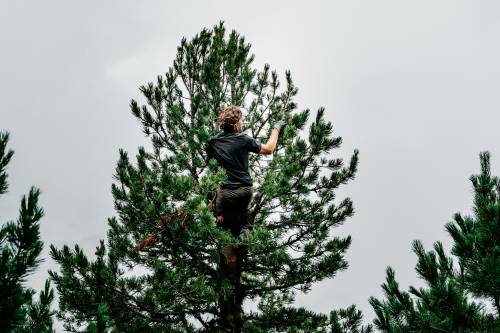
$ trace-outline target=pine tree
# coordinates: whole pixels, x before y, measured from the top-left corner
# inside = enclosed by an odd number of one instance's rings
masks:
[[[29,191],[28,198],[22,197],[18,220],[14,222],[8,222],[2,225],[0,231],[0,332],[35,332],[39,333],[52,332],[52,313],[50,306],[54,296],[47,279],[44,290],[40,292],[38,301],[33,299],[35,291],[24,286],[27,276],[35,270],[41,261],[40,256],[44,243],[40,240],[39,223],[43,215],[43,209],[38,206],[38,199],[40,192],[37,188],[33,187]],[[14,152],[6,149],[10,134],[6,132],[0,132],[0,194],[7,193],[8,185],[6,168],[12,157]]]
[[[454,223],[448,223],[446,227],[454,242],[452,252],[458,259],[463,270],[462,277],[465,287],[476,297],[488,299],[495,309],[498,318],[500,318],[500,178],[491,175],[490,166],[490,157],[489,152],[480,153],[481,173],[470,177],[474,190],[474,216],[462,217],[458,212],[454,217]]]
[[[226,37],[224,24],[221,22],[212,29],[204,29],[190,41],[183,38],[172,67],[154,82],[140,87],[148,105],[140,106],[136,100],[131,100],[131,112],[141,122],[143,133],[151,139],[152,149],[139,148],[135,163],[131,162],[127,153],[121,149],[112,192],[118,217],[109,218],[108,243],[98,246],[95,261],[87,258],[80,247],[51,248],[51,256],[60,264],[60,272],[50,272],[60,294],[60,316],[69,330],[86,329],[98,320],[99,308],[106,307],[105,321],[107,330],[121,332],[369,332],[372,328],[361,326],[361,313],[353,307],[332,311],[328,315],[293,306],[296,291],[308,292],[314,283],[332,277],[349,266],[344,256],[351,243],[351,237],[335,237],[331,231],[353,214],[353,206],[349,197],[336,202],[335,189],[354,178],[358,163],[357,149],[346,166],[339,157],[332,157],[333,150],[341,145],[342,139],[333,135],[333,125],[324,119],[324,107],[318,110],[306,137],[299,136],[310,116],[310,109],[299,112],[293,99],[299,90],[293,84],[290,72],[286,71],[286,84],[283,89],[276,73],[267,63],[261,72],[251,67],[255,55],[250,55],[250,45],[234,30]],[[237,104],[247,110],[243,131],[263,142],[267,140],[276,121],[284,118],[288,123],[272,157],[250,156],[250,167],[255,189],[249,215],[254,227],[245,239],[248,251],[234,275],[224,269],[222,249],[239,241],[217,225],[209,204],[210,196],[227,176],[214,159],[206,160],[206,143],[218,130],[216,121],[220,108]],[[243,303],[246,299],[258,303],[258,310],[244,311]]]
[[[499,179],[490,175],[489,154],[481,153],[481,174],[470,177],[475,191],[475,208],[476,218],[468,217],[464,219],[460,214],[455,214],[455,223],[448,223],[446,227],[454,242],[452,254],[458,257],[458,267],[454,264],[453,257],[446,255],[441,242],[435,242],[433,250],[426,252],[421,242],[417,240],[413,242],[413,251],[419,256],[416,268],[419,277],[425,281],[426,286],[422,288],[409,287],[409,292],[401,291],[392,268],[388,266],[386,281],[382,286],[386,300],[380,300],[371,296],[370,302],[376,313],[375,326],[383,332],[397,333],[408,332],[452,332],[456,333],[477,332],[500,332],[500,322],[498,314],[491,314],[479,299],[474,300],[473,296],[489,298],[495,305],[495,291],[500,287],[499,280],[500,259],[497,257],[500,252],[499,241],[500,230],[499,215],[500,209],[498,192],[499,188]]]

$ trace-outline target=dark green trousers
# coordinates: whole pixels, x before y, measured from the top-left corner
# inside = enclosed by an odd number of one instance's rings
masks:
[[[215,210],[216,216],[223,216],[223,220],[219,222],[220,226],[230,230],[234,237],[238,237],[243,229],[249,229],[248,212],[249,205],[253,195],[253,188],[250,184],[249,186],[242,186],[236,189],[222,188],[217,191],[215,202]]]

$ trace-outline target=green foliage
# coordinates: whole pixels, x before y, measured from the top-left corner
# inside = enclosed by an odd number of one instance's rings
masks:
[[[104,303],[103,303],[98,306],[97,311],[96,322],[91,323],[88,328],[87,331],[89,333],[100,333],[111,332],[113,331],[107,329],[108,325],[109,327],[110,317],[107,315],[109,307]]]
[[[280,332],[318,332],[341,333],[368,333],[373,332],[371,326],[362,326],[362,313],[353,305],[345,309],[332,310],[329,315],[315,313],[304,308],[284,307],[280,302],[276,303],[265,304],[262,302],[259,307],[261,314],[255,314],[255,319],[247,322],[244,326],[244,331],[255,333]],[[251,312],[250,317],[254,316]]]
[[[53,290],[50,286],[50,281],[46,280],[44,288],[40,293],[38,302],[30,302],[26,309],[27,309],[26,316],[22,325],[21,325],[14,330],[15,333],[49,333],[56,332],[52,329],[54,312],[50,310],[51,304],[54,298],[54,294]]]
[[[409,292],[401,291],[395,277],[395,271],[388,267],[386,281],[382,286],[386,300],[380,300],[371,296],[370,302],[375,311],[377,317],[374,321],[375,326],[383,332],[397,333],[408,332],[452,332],[456,333],[477,332],[500,332],[500,323],[497,302],[500,272],[499,245],[500,226],[499,219],[499,179],[490,175],[489,153],[481,153],[481,175],[471,177],[475,192],[475,218],[470,217],[463,219],[459,214],[455,214],[455,224],[449,222],[446,227],[454,241],[452,253],[458,257],[458,268],[454,267],[453,259],[446,255],[441,242],[436,242],[432,251],[426,252],[420,241],[413,241],[413,251],[418,257],[416,268],[418,275],[426,283],[424,288],[409,287]],[[472,296],[489,298],[498,310],[496,314],[489,313],[480,299],[473,301]]]
[[[8,186],[7,178],[8,176],[6,172],[6,167],[10,161],[14,153],[12,150],[6,150],[9,137],[9,133],[5,132],[0,132],[0,194],[6,193]]]
[[[474,216],[462,217],[458,212],[454,217],[454,223],[448,223],[446,227],[454,242],[452,253],[457,256],[463,271],[462,281],[467,290],[477,297],[487,298],[496,310],[497,316],[500,316],[500,178],[491,175],[490,168],[490,157],[488,152],[480,153],[481,166],[481,173],[470,177],[474,190]]]
[[[40,294],[38,303],[33,301],[34,290],[24,286],[27,276],[35,270],[41,261],[39,257],[43,247],[39,232],[39,222],[43,215],[43,209],[38,206],[39,189],[32,187],[29,192],[28,197],[23,196],[17,222],[7,222],[0,227],[0,332],[52,332],[52,313],[50,309],[50,305],[53,299],[53,293],[47,280],[45,288]],[[6,149],[9,135],[5,132],[0,134],[0,194],[5,194],[8,188],[6,168],[14,152]]]
[[[157,80],[140,87],[147,104],[142,106],[133,99],[130,104],[132,113],[141,123],[143,132],[151,139],[152,151],[140,147],[134,164],[125,151],[120,150],[112,192],[118,217],[110,218],[107,245],[102,244],[94,261],[87,258],[78,246],[73,249],[51,247],[51,256],[60,264],[60,272],[50,272],[60,294],[60,316],[70,330],[88,330],[88,323],[98,321],[100,304],[106,304],[107,327],[122,332],[236,332],[242,330],[246,332],[369,332],[370,328],[362,328],[359,322],[361,314],[353,308],[332,313],[328,316],[291,306],[296,290],[307,292],[315,282],[330,278],[349,266],[344,257],[352,238],[333,236],[332,231],[354,213],[352,201],[348,197],[336,203],[335,189],[355,178],[358,162],[357,149],[346,166],[341,158],[332,156],[343,140],[333,135],[333,125],[324,119],[325,109],[320,107],[308,128],[308,135],[303,137],[298,134],[307,129],[310,110],[298,111],[293,99],[299,90],[293,84],[290,72],[286,70],[284,87],[267,63],[261,71],[251,68],[254,56],[249,54],[250,46],[235,30],[227,36],[222,22],[211,30],[204,29],[189,42],[183,37],[172,67]],[[226,174],[213,159],[206,162],[206,143],[218,130],[216,119],[221,108],[231,104],[246,108],[244,131],[263,142],[267,141],[275,121],[285,119],[287,123],[272,158],[252,155],[249,162],[255,190],[249,214],[254,227],[246,239],[249,255],[242,264],[240,279],[232,280],[221,270],[222,248],[236,241],[229,232],[218,227],[207,203],[207,195],[222,183]],[[247,313],[241,307],[244,300],[255,300],[259,305],[259,311]],[[150,245],[137,252],[133,251],[134,245],[146,239]],[[166,223],[164,217],[179,213],[182,218]]]

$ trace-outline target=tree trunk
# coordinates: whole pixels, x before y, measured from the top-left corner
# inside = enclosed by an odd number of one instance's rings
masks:
[[[226,246],[223,250],[223,255],[220,265],[220,269],[223,276],[229,280],[231,287],[227,295],[220,294],[219,301],[220,311],[218,328],[221,332],[234,333],[241,333],[243,324],[243,309],[242,305],[244,297],[240,279],[241,275],[241,265],[243,257],[243,253],[237,247],[231,246]]]

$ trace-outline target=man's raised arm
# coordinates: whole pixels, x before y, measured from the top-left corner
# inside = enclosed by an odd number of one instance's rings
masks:
[[[271,134],[267,142],[267,143],[261,145],[261,150],[260,148],[259,154],[272,154],[276,146],[280,130],[286,125],[286,121],[280,120],[275,124]]]

